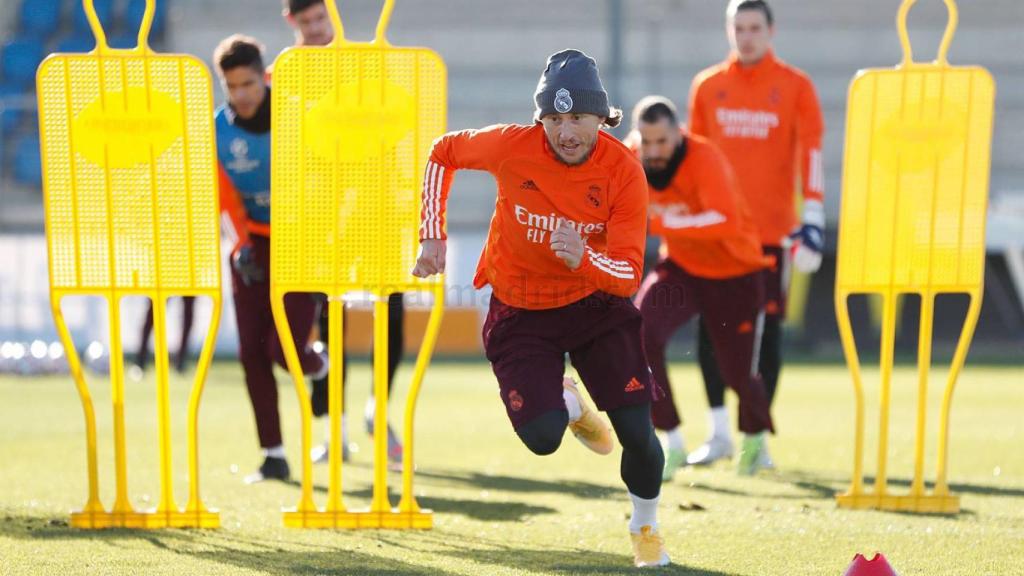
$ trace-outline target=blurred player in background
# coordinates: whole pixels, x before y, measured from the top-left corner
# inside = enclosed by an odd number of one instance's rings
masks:
[[[754,361],[760,344],[763,298],[762,271],[774,261],[762,253],[759,237],[725,156],[708,140],[687,134],[679,123],[675,106],[665,98],[651,95],[641,100],[633,111],[633,130],[626,141],[642,160],[650,192],[650,234],[662,237],[661,261],[645,281],[636,299],[643,317],[645,351],[656,382],[668,393],[653,404],[653,421],[656,428],[667,432],[668,448],[662,481],[669,481],[687,457],[669,379],[666,351],[671,336],[697,314],[707,325],[721,375],[740,398],[740,428],[745,434],[743,455],[738,468],[741,474],[753,474],[765,433],[772,428],[767,398]]]
[[[278,393],[273,372],[274,361],[286,368],[271,309],[269,276],[270,222],[270,106],[271,91],[266,83],[262,46],[252,38],[236,35],[222,41],[212,57],[228,102],[217,110],[215,119],[221,207],[238,239],[231,254],[232,284],[239,338],[239,353],[265,459],[257,472],[246,477],[247,484],[269,479],[287,480],[290,474],[283,446],[278,405]],[[307,343],[319,305],[310,294],[289,294],[284,297],[286,313],[304,373],[316,378],[322,377],[328,370],[327,356],[314,353]]]
[[[657,397],[641,344],[641,315],[628,298],[640,285],[647,215],[647,192],[642,168],[632,153],[600,127],[619,125],[622,111],[610,108],[594,59],[576,50],[566,50],[550,56],[535,93],[535,122],[531,125],[503,125],[446,134],[435,142],[425,173],[420,254],[413,274],[421,278],[444,271],[446,254],[445,207],[455,171],[462,169],[487,170],[497,179],[498,197],[474,283],[477,288],[490,284],[493,292],[483,330],[483,345],[499,385],[500,396],[517,435],[532,452],[545,456],[558,450],[567,426],[587,447],[603,455],[614,447],[608,425],[586,404],[573,379],[564,377],[566,353],[599,409],[607,412],[623,449],[620,472],[634,506],[629,526],[637,567],[669,564],[657,527],[656,516],[664,458],[651,421],[651,401]]]
[[[295,37],[295,46],[325,46],[334,40],[334,32],[327,8],[323,0],[283,0],[283,10],[282,15],[288,24],[293,28]]]
[[[283,0],[283,17],[294,30],[296,46],[324,46],[334,40],[334,32],[324,0]],[[395,373],[401,361],[404,350],[404,309],[403,294],[397,293],[390,296],[388,302],[388,390],[391,391]],[[330,421],[326,418],[328,411],[328,384],[326,376],[312,380],[313,387],[311,398],[313,415],[324,420],[325,442],[313,448],[311,455],[314,462],[327,463],[329,453]],[[388,429],[388,459],[399,464],[402,459],[402,447],[400,439],[389,424]],[[373,396],[371,380],[371,395],[366,404],[364,412],[364,421],[367,433],[373,436],[375,401]],[[318,317],[319,339],[326,345],[328,341],[328,307],[323,305]],[[345,415],[342,419],[342,450],[343,462],[351,459]],[[342,377],[343,387],[347,382],[347,355],[342,363],[344,371]],[[347,327],[348,323],[343,321],[343,326]],[[348,398],[347,394],[343,393],[343,398]]]
[[[185,364],[188,357],[188,343],[194,318],[194,312],[195,296],[184,296],[180,298],[182,305],[182,326],[178,349],[171,361],[172,367],[180,374],[185,373]],[[140,342],[131,371],[132,378],[136,380],[141,379],[147,367],[149,355],[149,345],[154,323],[153,301],[149,300],[147,314],[140,333]]]
[[[768,3],[763,0],[733,0],[726,9],[727,32],[732,51],[727,60],[696,75],[690,94],[689,132],[710,139],[724,152],[736,174],[740,188],[758,228],[764,253],[775,257],[775,265],[764,273],[766,294],[764,331],[759,357],[759,369],[770,404],[777,389],[782,360],[782,324],[785,312],[791,245],[793,265],[801,272],[814,273],[821,265],[825,219],[823,203],[824,183],[821,146],[824,129],[822,114],[814,86],[806,74],[776,58],[772,49],[774,17]],[[699,357],[711,411],[711,434],[706,443],[687,457],[690,464],[703,466],[732,455],[733,447],[724,400],[725,383],[714,357],[716,352],[706,319],[701,319],[698,342]],[[798,221],[794,204],[798,179],[802,187],[803,219]],[[764,444],[758,459],[760,467],[774,467]]]

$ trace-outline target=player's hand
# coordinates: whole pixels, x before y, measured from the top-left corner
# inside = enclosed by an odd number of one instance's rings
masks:
[[[426,278],[432,275],[444,273],[446,264],[446,241],[437,239],[426,239],[421,241],[420,250],[416,264],[412,272],[413,275],[420,278]]]
[[[552,233],[550,247],[557,257],[561,259],[571,270],[575,270],[580,266],[584,252],[585,247],[585,243],[579,233],[571,226],[563,222],[557,230]]]
[[[266,273],[264,269],[256,263],[252,245],[246,242],[233,251],[231,259],[232,268],[240,277],[245,286],[250,286],[255,283],[259,283],[265,281],[266,277]]]
[[[805,201],[803,224],[790,235],[790,239],[796,242],[793,251],[793,265],[800,273],[814,273],[819,269],[822,261],[822,254],[824,242],[824,210],[822,204],[816,201]]]

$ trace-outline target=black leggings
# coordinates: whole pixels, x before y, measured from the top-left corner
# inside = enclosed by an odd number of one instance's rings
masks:
[[[403,296],[400,292],[389,295],[388,306],[388,390],[390,394],[395,373],[401,361],[404,348],[404,307]],[[320,417],[326,415],[328,411],[328,380],[326,376],[324,378],[312,380],[313,388],[311,395],[312,410],[315,417]],[[326,346],[328,342],[328,307],[323,305],[319,319],[320,338]],[[343,351],[343,370],[342,375],[343,397],[347,380],[348,355]]]
[[[651,418],[650,402],[638,405],[623,407],[607,412],[614,430],[623,448],[620,470],[622,479],[631,494],[645,499],[653,499],[659,495],[664,464],[664,456],[661,446],[656,437]],[[527,447],[537,455],[547,455],[557,451],[568,424],[568,412],[563,409],[549,411],[519,427],[516,432]]]
[[[185,296],[181,298],[183,303],[182,314],[182,327],[179,346],[177,352],[172,359],[173,367],[180,372],[184,370],[184,365],[188,355],[188,344],[193,323],[195,296]],[[148,349],[154,323],[153,303],[150,299],[147,315],[142,328],[140,340],[140,346],[136,355],[136,363],[140,368],[145,369],[148,363]]]
[[[765,315],[759,358],[758,369],[764,384],[769,406],[772,404],[778,384],[782,361],[782,339],[781,318],[776,315]],[[724,405],[725,384],[719,372],[711,342],[702,319],[699,323],[698,350],[699,363],[702,373],[709,405],[713,409]]]

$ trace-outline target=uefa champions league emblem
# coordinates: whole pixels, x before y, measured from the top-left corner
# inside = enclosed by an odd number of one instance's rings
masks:
[[[231,152],[236,159],[243,159],[247,157],[248,153],[248,143],[244,140],[240,138],[235,138],[230,145]]]
[[[259,160],[255,159],[249,157],[249,145],[247,141],[241,138],[234,138],[230,144],[230,149],[233,159],[227,162],[226,167],[230,170],[242,173],[250,172],[259,166]]]
[[[554,107],[557,112],[562,113],[567,113],[573,108],[573,102],[570,93],[567,89],[561,88],[555,94]]]

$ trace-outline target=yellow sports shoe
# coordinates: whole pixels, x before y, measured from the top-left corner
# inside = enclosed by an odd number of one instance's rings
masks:
[[[577,439],[587,447],[598,454],[607,455],[613,451],[614,445],[611,434],[610,427],[605,422],[584,400],[573,378],[566,377],[563,381],[564,388],[576,397],[581,409],[581,415],[579,420],[569,422],[569,427]]]
[[[652,530],[652,526],[643,526],[640,533],[636,534],[631,533],[632,542],[634,553],[634,560],[635,566],[640,568],[666,566],[670,564],[670,559],[664,547],[664,541],[662,537]]]

